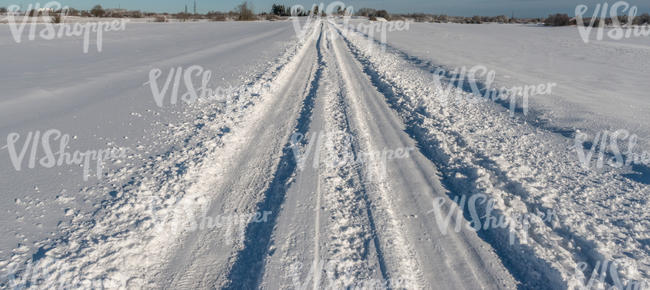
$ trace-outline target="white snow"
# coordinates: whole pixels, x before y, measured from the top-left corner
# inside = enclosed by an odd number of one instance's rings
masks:
[[[540,119],[549,121],[554,127],[587,130],[592,134],[599,131],[625,129],[639,136],[643,150],[650,150],[650,106],[648,101],[650,86],[647,76],[650,71],[650,37],[635,37],[619,40],[606,39],[599,41],[594,39],[585,45],[576,26],[554,28],[532,25],[489,24],[477,25],[411,23],[410,30],[389,33],[387,38],[389,44],[423,61],[452,69],[464,66],[469,68],[480,65],[496,72],[495,87],[558,83],[550,95],[532,96],[530,110],[540,112]],[[596,34],[592,33],[590,38],[595,38]]]
[[[605,272],[609,282],[618,286],[639,284],[647,288],[649,270],[647,246],[648,227],[647,196],[650,191],[645,174],[639,179],[626,175],[629,169],[582,167],[577,156],[574,140],[550,130],[511,117],[495,103],[449,102],[440,97],[443,89],[430,80],[433,64],[393,49],[380,54],[376,42],[369,46],[364,34],[350,33],[350,47],[365,61],[366,70],[376,77],[377,85],[385,88],[387,99],[403,119],[412,135],[425,149],[441,170],[448,187],[455,196],[484,194],[495,200],[495,212],[507,218],[555,211],[558,218],[546,223],[540,219],[531,219],[527,229],[488,230],[485,234],[502,257],[508,257],[510,271],[530,288],[545,285],[560,287],[587,285],[592,270]],[[617,119],[621,126],[632,119],[614,109],[609,115]],[[458,100],[466,100],[469,93],[455,87],[452,92]],[[519,240],[514,244],[505,242],[513,230]],[[563,110],[555,107],[550,107],[551,112]],[[597,116],[594,123],[603,125]],[[588,129],[597,129],[596,124]],[[573,97],[563,96],[569,101]]]
[[[161,182],[181,182],[167,174],[189,170],[198,164],[215,141],[204,141],[205,147],[187,149],[187,142],[202,129],[211,135],[223,131],[228,132],[234,121],[223,117],[229,113],[224,109],[208,109],[222,106],[219,102],[207,108],[198,103],[157,106],[149,86],[145,86],[151,69],[158,68],[166,71],[170,68],[200,65],[212,71],[211,87],[253,87],[246,84],[258,79],[287,47],[286,41],[293,37],[293,30],[288,23],[271,23],[262,29],[255,23],[194,24],[177,25],[132,24],[123,32],[104,35],[104,51],[82,54],[82,38],[26,41],[15,43],[6,24],[1,27],[7,31],[0,40],[3,49],[1,77],[3,90],[0,96],[0,135],[6,136],[14,132],[21,134],[16,150],[21,149],[29,132],[55,130],[70,135],[68,152],[105,149],[116,146],[131,148],[130,156],[113,164],[108,163],[101,180],[93,177],[84,182],[81,166],[41,167],[27,168],[29,153],[20,172],[16,171],[5,147],[0,155],[2,181],[0,185],[2,196],[2,234],[0,259],[3,270],[21,269],[39,251],[55,257],[64,253],[53,254],[55,248],[95,247],[86,243],[109,244],[115,252],[125,243],[102,241],[110,234],[104,230],[137,234],[132,227],[149,214],[146,197],[134,192],[138,187],[149,190],[165,186]],[[230,98],[227,106],[235,108],[247,99],[238,100]],[[72,239],[73,235],[81,239],[68,246],[60,239]],[[52,150],[58,150],[58,140],[52,139]],[[78,252],[80,261],[93,258]],[[182,194],[175,185],[172,196]],[[39,159],[45,154],[40,147],[37,155]],[[216,118],[220,124],[207,123]],[[146,186],[148,177],[154,183]],[[163,200],[172,197],[162,195]],[[91,230],[98,236],[89,235]]]
[[[193,289],[216,288],[405,288],[409,289],[568,288],[650,285],[650,217],[647,210],[650,178],[649,164],[596,166],[615,157],[616,147],[606,142],[617,129],[638,135],[639,151],[650,151],[650,105],[647,98],[650,39],[582,41],[576,27],[554,28],[524,25],[410,24],[387,34],[387,46],[355,30],[368,20],[354,19],[354,29],[344,29],[342,19],[316,18],[299,34],[291,21],[195,23],[127,23],[126,30],[105,33],[102,51],[82,52],[83,37],[15,41],[7,25],[1,24],[0,113],[0,155],[0,213],[0,287],[24,286],[35,288],[158,288]],[[528,116],[519,110],[512,114],[504,103],[467,101],[474,95],[464,87],[455,87],[437,73],[482,66],[497,73],[493,87],[556,84],[548,94],[531,95]],[[203,79],[211,90],[225,95],[184,102]],[[68,137],[61,155],[72,161],[52,165],[46,150]],[[589,156],[589,147],[577,142],[584,132],[601,147]],[[100,158],[100,152],[128,147],[126,154]],[[50,146],[40,142],[50,133]],[[84,165],[84,155],[94,161]],[[22,162],[11,155],[23,154]]]

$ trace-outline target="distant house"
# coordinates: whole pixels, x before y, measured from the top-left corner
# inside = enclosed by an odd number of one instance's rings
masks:
[[[49,13],[54,11],[54,9],[50,8],[41,8],[37,9],[37,12],[42,13]]]
[[[108,13],[125,13],[129,11],[126,9],[117,8],[119,9],[112,8],[114,9],[106,9],[105,11]]]
[[[123,9],[117,8],[119,9],[112,8],[114,9],[105,9],[105,16],[108,17],[123,17],[127,15],[128,14],[128,10],[127,9]]]

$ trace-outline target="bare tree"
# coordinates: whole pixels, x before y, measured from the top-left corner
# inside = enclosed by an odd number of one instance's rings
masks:
[[[215,11],[211,11],[206,14],[206,16],[212,21],[226,21],[227,19],[226,14],[222,12]]]
[[[255,20],[255,16],[251,8],[249,8],[249,4],[246,2],[241,3],[243,4],[238,5],[236,9],[236,13],[238,14],[238,20],[241,21],[248,21]]]
[[[570,25],[571,20],[567,14],[558,14],[554,15],[550,15],[544,22],[546,26],[566,26]]]
[[[64,15],[67,14],[67,11],[61,10],[57,11],[56,11],[52,17],[51,22],[57,24],[62,23],[63,21]]]
[[[93,7],[90,12],[91,12],[92,15],[96,17],[102,17],[105,15],[105,11],[102,7],[101,5],[97,5]]]
[[[362,8],[358,10],[356,14],[358,16],[370,17],[372,15],[376,13],[376,10],[371,8]]]
[[[272,5],[271,14],[278,16],[290,16],[289,10],[283,5],[275,4]]]
[[[634,24],[638,25],[649,24],[650,24],[650,15],[647,13],[645,13],[639,16],[634,19]]]

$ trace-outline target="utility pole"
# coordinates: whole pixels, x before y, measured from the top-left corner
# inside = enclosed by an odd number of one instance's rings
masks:
[[[194,11],[195,16],[197,13],[197,9],[196,0],[194,2],[194,8],[193,6],[194,10],[193,8]]]

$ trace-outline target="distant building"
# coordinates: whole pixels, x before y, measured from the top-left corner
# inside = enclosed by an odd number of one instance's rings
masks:
[[[126,9],[116,8],[118,9],[113,8],[111,9],[105,9],[105,16],[110,17],[123,17],[128,16],[128,10]]]
[[[116,8],[118,9],[105,9],[106,13],[109,14],[123,14],[128,12],[128,10],[126,9]]]

